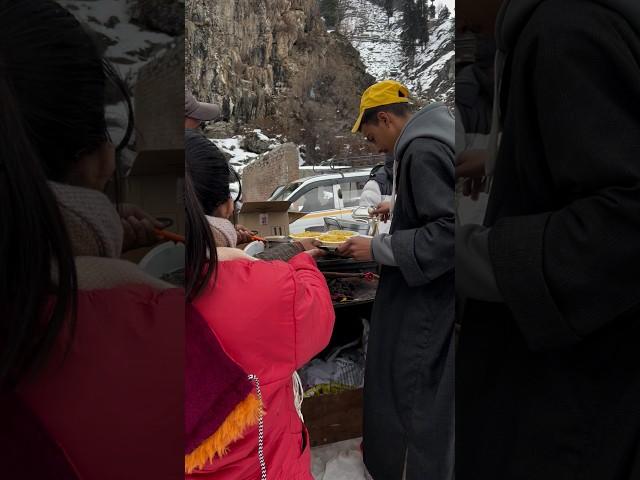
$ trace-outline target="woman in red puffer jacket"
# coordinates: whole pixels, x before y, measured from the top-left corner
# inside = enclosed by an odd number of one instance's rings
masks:
[[[314,257],[321,253],[316,249],[298,254],[288,262],[256,260],[233,248],[216,248],[209,215],[225,219],[233,210],[228,181],[228,164],[206,138],[196,132],[187,132],[185,140],[186,156],[186,193],[188,230],[187,261],[187,296],[213,332],[226,354],[248,374],[256,377],[256,390],[262,401],[264,411],[262,436],[257,425],[229,445],[226,453],[195,464],[187,454],[188,479],[271,480],[311,480],[309,438],[296,406],[295,372],[328,344],[333,327],[334,313],[325,279],[317,268]],[[214,225],[216,235],[233,235],[234,229],[224,227],[219,220]],[[202,276],[192,272],[208,272]]]
[[[134,125],[132,112],[124,117],[124,134],[116,145],[107,124],[106,103],[121,102],[131,108],[127,84],[118,77],[87,30],[69,11],[53,0],[0,0],[0,477],[14,480],[37,479],[127,480],[132,479],[174,480],[183,474],[183,427],[184,291],[148,276],[132,263],[119,259],[126,236],[119,213],[104,191],[109,180],[117,178],[119,155],[129,144]]]

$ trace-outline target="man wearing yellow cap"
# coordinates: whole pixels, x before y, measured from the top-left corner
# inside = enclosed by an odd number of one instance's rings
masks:
[[[389,80],[372,85],[362,96],[359,115],[352,132],[360,132],[382,152],[395,155],[394,183],[390,208],[392,215],[390,233],[377,235],[372,239],[362,237],[351,239],[339,248],[342,253],[358,259],[373,259],[382,265],[381,278],[373,309],[366,368],[364,414],[364,457],[366,465],[375,480],[449,480],[453,478],[454,402],[454,202],[455,122],[450,108],[435,102],[412,115],[408,88],[397,82]]]

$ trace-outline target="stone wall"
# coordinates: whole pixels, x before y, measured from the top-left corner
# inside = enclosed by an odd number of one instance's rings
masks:
[[[184,148],[184,97],[183,93],[184,85],[184,42],[182,38],[178,38],[174,47],[158,58],[150,62],[140,70],[134,92],[137,136],[136,149],[140,152],[146,150],[172,150]]]
[[[289,143],[277,147],[262,156],[244,169],[242,177],[243,191],[243,198],[245,202],[252,201],[262,201],[267,200],[276,187],[290,182],[300,178],[299,167],[299,154],[297,145]]]

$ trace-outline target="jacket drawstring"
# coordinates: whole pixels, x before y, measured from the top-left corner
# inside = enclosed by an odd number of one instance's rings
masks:
[[[297,371],[292,376],[293,383],[294,397],[294,402],[296,410],[300,419],[304,424],[304,420],[302,412],[302,405],[304,398],[304,391],[300,377]]]
[[[267,480],[267,468],[264,453],[264,422],[262,408],[259,415],[258,424],[258,454],[261,472],[261,480]],[[259,401],[263,405],[262,397],[259,379],[256,375],[249,375],[248,378],[255,384],[256,392]]]

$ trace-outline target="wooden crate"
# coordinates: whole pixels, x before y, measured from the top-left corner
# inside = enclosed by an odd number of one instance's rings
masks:
[[[360,437],[362,436],[362,423],[363,389],[358,389],[333,395],[324,395],[305,399],[302,409],[306,426],[309,432],[312,447]]]

